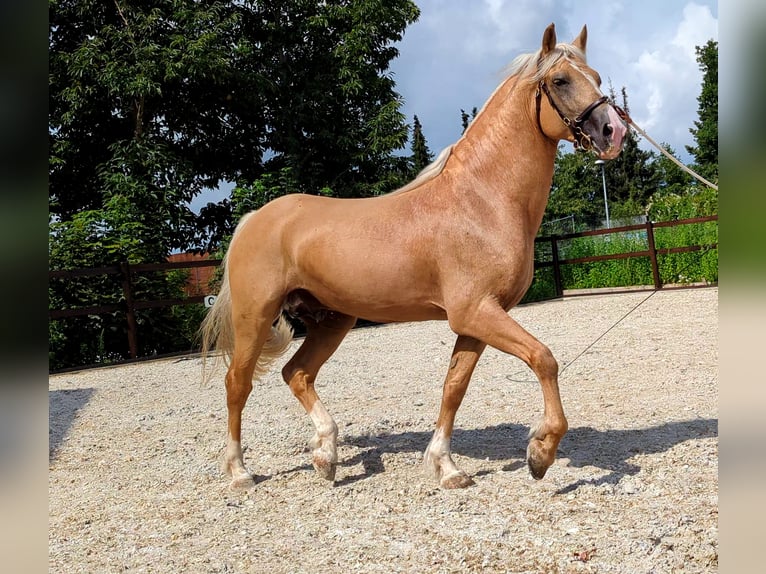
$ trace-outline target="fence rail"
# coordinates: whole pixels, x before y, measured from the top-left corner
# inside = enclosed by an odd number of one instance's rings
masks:
[[[167,307],[200,303],[204,301],[205,295],[190,296],[179,298],[156,300],[135,300],[133,275],[142,273],[217,266],[221,265],[221,260],[217,259],[205,259],[207,260],[154,263],[146,264],[131,264],[125,262],[115,265],[67,270],[57,270],[49,271],[49,278],[65,279],[89,276],[106,275],[114,275],[119,276],[122,284],[123,301],[119,303],[67,309],[57,309],[49,310],[49,319],[58,319],[83,316],[106,314],[123,311],[126,317],[130,359],[138,358],[138,328],[136,318],[136,310]]]
[[[657,256],[675,253],[683,253],[717,248],[717,243],[710,244],[656,249],[653,229],[703,223],[718,220],[718,215],[707,216],[662,222],[654,222],[648,221],[644,224],[625,226],[574,233],[541,237],[536,238],[536,243],[551,243],[551,261],[535,261],[535,269],[553,267],[554,282],[556,297],[563,297],[563,284],[561,270],[562,265],[576,264],[641,257],[649,257],[651,265],[654,288],[658,290],[664,287],[660,276]],[[565,259],[559,257],[559,242],[584,237],[623,233],[633,231],[645,231],[647,239],[647,250]]]
[[[718,220],[718,215],[655,223],[649,221],[645,224],[620,227],[536,238],[536,243],[551,243],[551,261],[535,261],[535,269],[553,267],[555,297],[563,297],[563,285],[561,267],[565,265],[641,257],[650,257],[654,286],[658,290],[663,288],[657,260],[658,255],[716,249],[718,244],[696,245],[657,249],[654,240],[654,229],[658,228],[701,223]],[[130,359],[136,359],[138,354],[138,329],[136,319],[136,310],[202,303],[206,295],[189,296],[181,298],[154,300],[136,300],[135,295],[133,276],[137,274],[161,271],[217,266],[221,264],[220,258],[203,260],[140,264],[122,263],[94,268],[49,271],[49,279],[63,279],[103,275],[119,276],[122,286],[123,300],[119,303],[74,308],[49,310],[49,319],[55,320],[73,317],[124,312],[126,318]],[[646,231],[648,246],[646,250],[567,259],[559,258],[559,242],[583,237],[623,233],[632,231]]]

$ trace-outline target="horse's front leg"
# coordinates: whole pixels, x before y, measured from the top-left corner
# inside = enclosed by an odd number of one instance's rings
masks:
[[[424,464],[440,483],[443,488],[463,488],[473,484],[473,480],[462,470],[457,467],[451,457],[450,443],[454,425],[455,416],[464,396],[473,371],[486,345],[482,342],[470,337],[459,336],[454,348],[448,372],[444,384],[441,406],[435,433],[424,455]]]
[[[541,479],[554,461],[558,445],[568,429],[568,425],[560,398],[558,383],[558,365],[550,350],[513,320],[495,300],[485,299],[474,308],[470,314],[463,315],[459,320],[449,320],[454,331],[466,333],[500,350],[520,358],[534,371],[540,382],[544,403],[544,412],[541,421],[531,429],[527,450],[527,462],[531,475],[536,479]]]

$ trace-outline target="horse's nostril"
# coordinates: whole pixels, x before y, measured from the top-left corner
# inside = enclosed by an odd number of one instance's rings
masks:
[[[607,123],[606,125],[605,123],[603,130],[603,134],[605,137],[609,137],[613,132],[614,130],[611,125],[612,124]]]

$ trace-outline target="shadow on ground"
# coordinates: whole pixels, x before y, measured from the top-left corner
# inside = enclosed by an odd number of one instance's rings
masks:
[[[89,401],[95,391],[92,387],[83,389],[59,390],[49,391],[49,463],[55,460],[59,449],[71,426],[77,414]]]
[[[572,428],[560,443],[558,458],[568,458],[571,466],[580,467],[593,466],[607,471],[606,475],[591,479],[582,479],[559,490],[559,494],[570,492],[584,485],[617,484],[623,477],[637,474],[642,468],[629,460],[639,454],[654,454],[664,452],[676,445],[691,440],[718,437],[718,419],[694,419],[667,423],[643,429],[613,429],[604,431],[586,427]],[[517,459],[524,459],[529,428],[521,425],[507,424],[480,429],[454,430],[452,446],[454,453],[479,459],[511,460],[502,470],[511,471],[526,465]],[[363,472],[336,482],[336,486],[344,486],[383,472],[384,468],[382,454],[389,453],[424,452],[431,437],[431,432],[406,432],[395,434],[349,436],[340,443],[360,448],[360,452],[350,459],[341,460],[339,464],[348,467],[362,464]]]

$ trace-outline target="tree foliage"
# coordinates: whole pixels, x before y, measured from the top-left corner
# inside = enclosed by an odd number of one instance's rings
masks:
[[[298,189],[308,193],[317,193],[321,188],[330,187],[338,197],[359,197],[388,191],[386,184],[390,172],[399,170],[400,162],[391,152],[403,147],[407,140],[407,124],[400,110],[401,98],[394,90],[394,81],[387,71],[390,61],[399,53],[392,43],[401,40],[403,29],[419,15],[417,7],[409,0],[348,2],[341,0],[323,3],[305,0],[287,3],[260,3],[253,26],[266,17],[272,48],[273,69],[269,74],[272,84],[266,147],[275,155],[266,163],[267,171],[277,172],[284,167],[290,167]]]
[[[718,43],[710,39],[705,45],[696,47],[697,62],[703,74],[701,91],[698,97],[698,118],[690,130],[696,142],[696,146],[686,146],[687,151],[694,157],[694,168],[704,177],[712,181],[718,181]]]
[[[105,222],[114,197],[121,204],[129,203],[131,213],[125,214],[136,223],[130,234],[140,249],[137,255],[144,260],[161,260],[170,250],[184,247],[194,240],[194,220],[187,203],[205,187],[213,186],[230,171],[231,159],[242,147],[233,145],[233,134],[227,127],[223,107],[228,89],[238,82],[236,58],[229,46],[238,21],[237,11],[223,3],[196,4],[191,2],[141,3],[58,0],[50,3],[49,67],[50,213],[65,222],[83,210],[101,210]],[[116,237],[117,230],[104,225],[103,232]],[[246,155],[248,161],[259,148],[254,144]]]
[[[201,242],[200,231],[221,223],[225,204],[198,218],[189,209],[188,202],[205,189],[215,187],[222,181],[251,183],[263,174],[289,167],[296,190],[312,194],[328,185],[341,197],[379,193],[398,161],[391,153],[406,144],[407,128],[388,68],[405,27],[419,16],[417,7],[409,0],[355,2],[294,0],[286,2],[172,0],[167,2],[138,1],[52,0],[50,4],[50,210],[55,219],[66,221],[82,210],[106,210],[112,197],[125,198],[137,227],[132,232],[144,260],[161,260],[170,250],[186,248]]]
[[[692,177],[671,160],[662,154],[657,154],[654,160],[654,166],[657,171],[657,191],[664,194],[678,194],[685,193],[692,183]],[[663,144],[662,147],[673,156],[677,157],[676,151],[668,144]]]
[[[233,230],[234,211],[287,192],[328,193],[341,197],[373,195],[391,190],[408,177],[408,159],[392,153],[406,146],[408,129],[388,66],[406,27],[420,15],[412,0],[343,0],[229,1],[215,0],[49,0],[49,263],[51,268],[109,265],[119,261],[160,262],[172,251],[194,248],[213,249]],[[51,322],[51,340],[58,345],[54,363],[60,367],[80,353],[80,361],[124,355],[124,327],[115,323],[113,338],[105,317]],[[120,287],[54,282],[49,289],[51,309],[119,301]],[[171,311],[152,310],[141,315],[143,352],[162,352],[171,338],[165,331],[187,320]],[[205,190],[224,182],[235,183],[236,196],[193,213],[188,203]],[[142,278],[140,288],[150,299],[177,296],[182,284],[175,276]],[[80,336],[99,342],[81,348]]]
[[[461,114],[461,118],[462,134],[467,129],[471,121],[475,118],[478,113],[477,107],[473,107],[470,115],[463,109],[460,110]]]
[[[572,216],[576,218],[575,224],[578,229],[585,227],[594,227],[604,215],[605,211],[601,194],[601,175],[590,153],[580,150],[569,153],[564,152],[564,144],[560,144],[557,153],[553,181],[541,231],[546,234],[557,233],[564,229],[571,231],[572,221],[566,220],[566,227],[554,224]]]
[[[423,133],[422,126],[416,114],[413,120],[413,131],[411,147],[412,157],[412,167],[413,175],[415,175],[432,162],[434,157],[429,148],[425,137]]]

